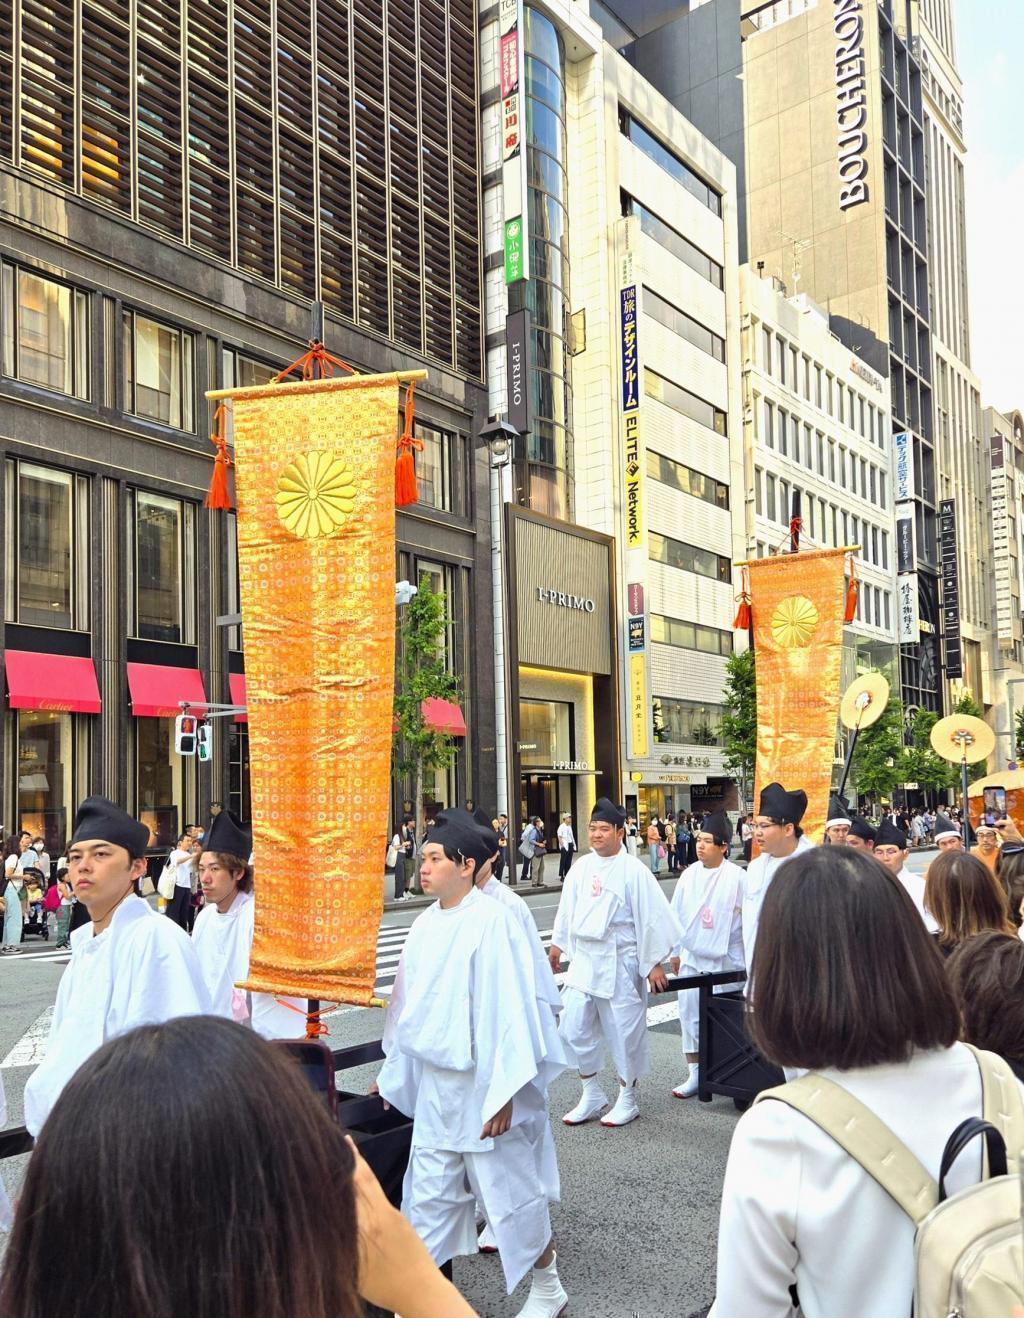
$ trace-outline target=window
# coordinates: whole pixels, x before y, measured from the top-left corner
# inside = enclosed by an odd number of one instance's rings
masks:
[[[884,625],[887,630],[891,627],[890,598],[890,593],[886,590],[883,594]]]
[[[721,195],[701,179],[699,175],[641,125],[626,111],[620,109],[619,116],[620,132],[718,217],[722,212]]]
[[[46,848],[53,862],[62,851],[69,836],[70,812],[74,805],[72,770],[77,719],[73,714],[48,711],[20,710],[16,712],[17,726],[18,803],[17,824],[19,830],[26,830],[44,837]]]
[[[782,338],[777,336],[775,341],[776,353],[776,368],[775,373],[777,378],[782,384],[786,384],[786,346],[785,342]]]
[[[821,366],[816,364],[815,367],[815,402],[819,410],[822,406],[823,396],[823,371]]]
[[[256,387],[270,383],[280,371],[280,365],[271,365],[244,355],[231,349],[224,349],[222,355],[223,388],[241,388]],[[233,409],[229,406],[226,411],[226,420],[225,433],[230,443],[233,439]]]
[[[886,504],[887,495],[886,492],[886,476],[884,472],[880,470],[878,478],[879,482],[879,505],[884,508]]]
[[[766,374],[771,375],[772,357],[772,331],[768,328],[763,326],[762,333],[762,367]]]
[[[88,299],[86,294],[27,270],[4,263],[2,269],[2,297],[0,301],[0,321],[2,332],[3,373],[22,382],[84,399],[89,397],[88,362]]]
[[[127,310],[123,315],[124,338],[125,410],[134,415],[185,431],[194,431],[194,383],[193,338],[191,334],[161,324]]]
[[[729,559],[705,549],[696,547],[652,531],[649,535],[649,555],[652,560],[683,570],[726,583],[731,580],[731,567]]]
[[[884,570],[888,570],[888,534],[883,530],[881,537],[881,566]]]
[[[174,847],[179,833],[179,818],[183,803],[183,759],[176,754],[174,740],[174,720],[167,718],[141,717],[134,719],[136,742],[136,780],[137,816],[150,830],[150,846],[168,851]]]
[[[781,455],[788,456],[789,449],[788,442],[788,414],[785,409],[780,407],[778,411],[779,424],[778,431],[778,449]]]
[[[677,647],[712,654],[729,655],[733,649],[733,637],[731,632],[653,613],[650,617],[650,633],[652,641]]]
[[[88,478],[9,459],[6,466],[5,536],[9,568],[5,583],[5,615],[8,620],[28,625],[82,629],[88,627],[89,570],[88,565]]]
[[[645,392],[652,398],[724,436],[728,433],[725,412],[679,385],[649,369],[645,369]]]
[[[794,393],[799,392],[799,377],[798,362],[799,356],[797,347],[790,345],[789,350],[789,383],[790,387]]]
[[[812,471],[814,461],[812,431],[810,425],[804,423],[804,464],[808,471]]]
[[[828,472],[829,480],[834,484],[836,480],[836,448],[835,441],[829,436],[828,445]]]
[[[844,411],[845,387],[841,381],[837,381],[838,410],[837,414],[840,425],[843,421]]]
[[[652,702],[654,741],[663,744],[714,746],[720,745],[720,727],[723,714],[723,706],[687,700],[655,696]]]
[[[763,516],[763,472],[759,469],[755,469],[755,511],[757,516]]]
[[[776,507],[777,503],[776,498],[776,480],[775,476],[769,473],[766,478],[766,495],[765,514],[770,521],[775,522],[777,519]]]
[[[789,482],[785,480],[780,479],[779,484],[779,522],[784,525],[788,525],[791,505],[790,501],[791,495]]]
[[[773,403],[766,399],[764,401],[764,440],[767,447],[774,448],[774,417],[775,409]]]
[[[725,344],[724,339],[644,285],[643,310],[671,331],[720,362],[724,362]]]
[[[879,538],[879,529],[874,525],[871,529],[871,545],[872,561],[876,566],[880,565]]]
[[[802,360],[803,372],[803,395],[809,402],[811,399],[811,364],[810,360],[807,356],[803,356]]]
[[[729,509],[729,490],[727,485],[649,449],[647,453],[647,468],[649,476],[685,493],[723,509]]]
[[[417,483],[419,491],[419,504],[441,511],[465,513],[465,497],[462,465],[464,461],[464,442],[461,435],[415,421],[414,433],[424,444],[423,450],[416,454]]]
[[[870,500],[873,504],[877,502],[877,468],[872,464],[869,470],[870,494]]]
[[[134,491],[131,523],[133,532],[135,625],[132,634],[137,638],[194,644],[195,610],[194,508],[191,504],[141,491]]]
[[[816,470],[818,474],[823,476],[825,472],[825,438],[823,432],[816,432],[816,445],[817,451]]]
[[[724,271],[722,266],[663,220],[623,191],[621,195],[623,215],[635,214],[639,219],[642,232],[719,289],[724,287]]]

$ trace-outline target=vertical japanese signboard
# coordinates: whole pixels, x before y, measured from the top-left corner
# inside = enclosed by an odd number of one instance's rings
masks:
[[[917,572],[897,577],[897,595],[899,619],[899,644],[916,644],[920,638],[918,595],[918,581]]]
[[[940,566],[942,586],[942,611],[945,665],[945,675],[949,678],[962,678],[963,674],[960,622],[959,581],[957,545],[956,505],[954,499],[940,500],[939,511],[939,534]]]
[[[499,0],[499,19],[504,259],[504,272],[506,285],[529,278],[529,249],[525,130],[526,122],[525,99],[523,9],[521,0]]]
[[[913,436],[907,432],[901,432],[894,435],[895,471],[895,501],[913,500],[915,494],[915,473],[913,443]]]
[[[644,502],[645,464],[641,425],[641,403],[642,393],[638,330],[639,324],[638,282],[635,275],[628,228],[620,284],[621,455],[623,500],[625,573],[627,584],[627,635],[629,710],[627,724],[629,757],[640,758],[649,754],[651,702],[649,692],[645,585],[647,570],[647,543]]]

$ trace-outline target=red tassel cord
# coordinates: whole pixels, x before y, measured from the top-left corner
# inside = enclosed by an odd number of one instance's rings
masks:
[[[416,477],[414,451],[422,451],[424,446],[423,441],[415,437],[412,431],[414,415],[414,399],[415,381],[411,381],[407,387],[403,432],[397,443],[395,478],[395,507],[407,506],[418,502],[419,497]]]
[[[741,593],[736,597],[738,606],[733,625],[734,630],[749,631],[752,621],[752,602],[747,569],[745,567],[742,571],[741,584]]]
[[[856,575],[855,562],[851,556],[850,563],[850,572],[847,584],[846,603],[843,623],[848,624],[853,622],[856,616],[859,589],[859,585]]]
[[[218,449],[214,459],[214,466],[205,503],[206,508],[218,510],[231,510],[233,506],[230,496],[228,477],[228,468],[233,465],[233,460],[229,454],[226,433],[226,403],[222,402],[214,412],[214,432],[209,439]]]
[[[275,376],[273,382],[281,382],[297,370],[302,380],[331,378],[335,367],[353,374],[358,374],[354,367],[329,353],[320,340],[309,340],[308,349],[306,353]]]

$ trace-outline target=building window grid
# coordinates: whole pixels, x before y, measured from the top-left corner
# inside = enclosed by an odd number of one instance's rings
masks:
[[[628,112],[620,107],[619,114],[619,125],[621,133],[715,215],[722,216],[722,196],[694,170]]]
[[[733,652],[733,636],[731,632],[659,614],[650,614],[651,642],[704,653],[727,656]]]
[[[22,44],[20,133],[16,141],[0,98],[0,152],[5,159],[307,300],[319,295],[333,313],[480,379],[482,368],[475,16],[462,0],[441,12],[445,28],[428,60],[415,59],[415,40],[438,25],[417,22],[419,0],[410,0],[384,37],[384,20],[349,14],[325,0],[280,0],[272,7],[236,5],[234,29],[228,30],[227,11],[184,0],[185,22],[178,4],[145,8],[135,0],[120,19],[94,0],[83,0],[77,15],[40,23],[26,5],[18,5],[15,17]],[[397,217],[405,200],[405,221],[432,234],[449,253],[432,279],[427,259],[403,266],[405,251],[395,239]],[[361,134],[378,146],[372,161],[359,156]],[[388,111],[405,122],[386,146]],[[265,112],[267,79],[278,114]],[[133,60],[141,75],[133,85],[127,75]]]
[[[721,722],[724,711],[721,705],[654,695],[652,702],[652,709],[655,741],[660,744],[716,746],[721,745]]]
[[[685,571],[726,583],[731,580],[731,563],[729,558],[704,548],[691,545],[660,533],[651,532],[649,536],[649,555],[652,560]]]
[[[87,293],[32,269],[5,261],[0,268],[0,337],[2,341],[2,374],[27,384],[84,400],[89,399],[89,297]]]
[[[643,289],[643,313],[650,315],[666,328],[679,337],[683,338],[693,346],[711,356],[718,362],[725,362],[725,342],[723,338],[709,329],[700,322],[645,285]]]
[[[729,509],[729,490],[728,485],[648,448],[647,453],[647,469],[650,477],[684,493],[724,510]]]
[[[620,195],[623,216],[635,215],[639,218],[641,231],[719,290],[724,287],[724,268],[677,230],[624,191]]]

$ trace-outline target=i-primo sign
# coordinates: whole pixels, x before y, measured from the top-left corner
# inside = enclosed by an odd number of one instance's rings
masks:
[[[536,587],[536,596],[538,601],[561,607],[582,611],[591,614],[595,612],[596,607],[595,600],[567,593],[541,587]]]

